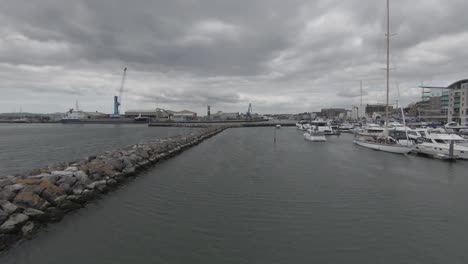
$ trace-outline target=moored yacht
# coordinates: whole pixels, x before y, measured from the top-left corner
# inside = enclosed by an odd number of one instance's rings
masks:
[[[310,129],[303,135],[305,139],[306,140],[314,142],[326,142],[326,138],[324,133],[321,131],[316,130],[318,129],[314,129],[312,130]]]
[[[424,133],[423,131],[424,136],[420,140],[419,144],[417,144],[414,150],[417,153],[428,155],[435,157],[444,156],[448,156],[452,155],[455,158],[468,159],[468,144],[467,140],[455,134],[439,133]],[[451,152],[451,144],[453,144],[453,149]]]
[[[349,133],[354,129],[354,125],[349,123],[344,123],[342,124],[338,127],[338,130],[341,132]]]
[[[406,154],[412,151],[412,147],[409,143],[407,139],[404,145],[399,138],[396,138],[391,135],[391,132],[396,132],[389,129],[388,123],[389,119],[389,113],[388,109],[389,101],[389,92],[390,70],[390,23],[389,4],[389,0],[387,0],[387,44],[386,77],[386,100],[385,119],[386,123],[382,133],[356,133],[354,143],[360,146],[366,147],[371,149],[384,151],[392,153],[402,154]]]
[[[303,120],[302,120],[297,123],[296,124],[296,128],[300,130],[306,130],[310,128],[311,127],[309,121]]]
[[[315,120],[311,122],[311,127],[309,130],[309,131],[316,130],[323,133],[325,135],[334,135],[336,134],[328,121],[320,120]]]

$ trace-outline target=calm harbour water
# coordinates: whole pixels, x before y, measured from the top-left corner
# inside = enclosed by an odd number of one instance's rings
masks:
[[[0,124],[0,175],[21,173],[53,163],[83,158],[89,155],[94,155],[99,154],[105,151],[123,147],[153,138],[165,137],[189,132],[191,130],[187,128],[158,128],[154,127],[150,128],[144,125],[126,125],[122,124],[110,125],[94,125],[72,124],[63,125],[61,124]]]
[[[415,156],[402,156],[369,150],[352,144],[352,136],[331,137],[327,143],[314,143],[303,141],[302,133],[292,128],[277,129],[277,144],[273,144],[274,128],[243,128],[227,130],[172,159],[157,165],[127,185],[65,218],[62,222],[51,225],[32,240],[25,242],[0,256],[0,263],[68,263],[278,263],[468,263],[468,209],[468,162],[449,163]]]

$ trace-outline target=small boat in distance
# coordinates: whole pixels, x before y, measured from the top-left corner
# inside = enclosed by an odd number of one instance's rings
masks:
[[[139,115],[136,117],[134,119],[135,122],[149,122],[150,119],[147,117],[143,117],[140,112]]]
[[[30,120],[27,118],[18,118],[20,119],[16,119],[12,120],[12,123],[30,123]]]
[[[277,128],[275,129],[280,129],[281,127],[280,123],[279,125],[278,123],[275,127]]]

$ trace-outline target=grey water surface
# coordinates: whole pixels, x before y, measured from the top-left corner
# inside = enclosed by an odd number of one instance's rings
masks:
[[[466,162],[449,163],[416,156],[405,156],[369,150],[352,144],[352,135],[330,137],[327,143],[315,143],[304,141],[302,133],[292,128],[276,129],[277,143],[273,144],[274,128],[239,128],[227,130],[172,159],[158,164],[127,185],[65,218],[62,222],[50,225],[33,239],[24,242],[0,256],[0,263],[68,264],[97,263],[107,264],[130,263],[389,263],[468,263],[468,175]]]
[[[21,173],[53,163],[73,160],[83,158],[89,155],[97,155],[105,151],[123,147],[153,138],[158,138],[187,133],[193,130],[186,128],[166,128],[148,127],[144,125],[109,124],[100,125],[95,124],[0,124],[0,175]]]

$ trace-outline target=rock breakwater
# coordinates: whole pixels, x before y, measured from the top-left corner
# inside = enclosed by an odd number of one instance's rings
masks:
[[[226,127],[210,127],[193,132],[187,135],[182,135],[161,139],[156,139],[143,144],[138,144],[111,151],[107,151],[100,155],[87,157],[80,160],[51,165],[31,171],[28,175],[6,176],[0,176],[0,252],[24,238],[29,238],[41,228],[52,222],[60,221],[67,213],[85,206],[88,202],[117,187],[128,178],[134,176],[139,172],[160,161],[176,155],[186,149],[224,130]]]

